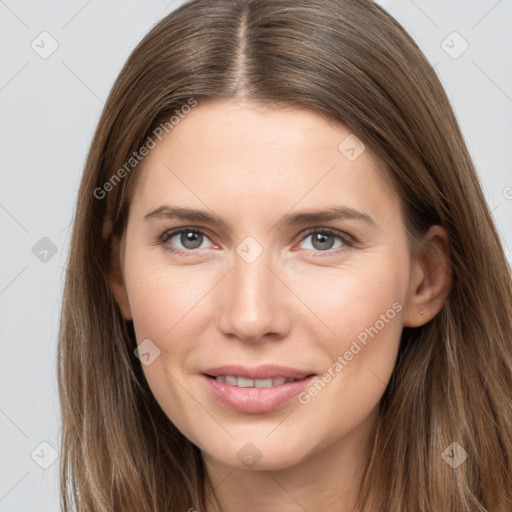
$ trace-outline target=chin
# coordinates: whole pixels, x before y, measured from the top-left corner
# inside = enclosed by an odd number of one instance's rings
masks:
[[[213,446],[206,444],[200,448],[204,456],[209,459],[213,459],[216,464],[221,464],[237,470],[243,469],[253,471],[272,471],[290,468],[298,464],[308,456],[303,442],[299,439],[295,442],[289,443],[285,443],[284,439],[276,439],[272,441],[261,436],[250,441],[248,435],[247,440],[239,441],[230,438],[228,442],[221,445]]]

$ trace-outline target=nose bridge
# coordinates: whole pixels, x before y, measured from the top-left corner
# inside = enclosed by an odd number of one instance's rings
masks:
[[[269,265],[268,258],[264,256],[260,256],[257,260],[249,263],[240,257],[235,258],[233,273],[233,281],[234,287],[233,292],[233,299],[248,312],[256,308],[259,310],[265,309],[271,299],[270,292],[272,274],[268,268]]]
[[[223,296],[221,301],[220,321],[219,326],[225,334],[234,334],[246,340],[256,341],[268,333],[281,333],[286,327],[285,310],[282,306],[282,291],[279,281],[268,267],[272,267],[270,251],[259,250],[253,242],[249,240],[245,246],[243,241],[237,248],[237,252],[234,256],[233,267],[228,276],[228,282],[222,289]]]

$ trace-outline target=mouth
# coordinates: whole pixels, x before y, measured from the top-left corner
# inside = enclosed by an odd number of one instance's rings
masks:
[[[237,366],[221,367],[209,370],[201,374],[208,395],[223,407],[239,412],[252,414],[270,412],[287,404],[300,393],[310,386],[317,375],[310,372],[272,365],[267,365],[256,368],[250,368]]]

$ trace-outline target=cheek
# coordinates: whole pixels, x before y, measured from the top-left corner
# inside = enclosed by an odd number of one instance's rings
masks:
[[[197,370],[193,365],[191,356],[197,349],[197,344],[201,336],[201,327],[205,321],[205,310],[202,298],[208,289],[208,284],[205,279],[192,279],[193,270],[173,269],[167,266],[137,262],[136,253],[132,253],[134,257],[131,263],[126,265],[126,280],[137,343],[145,342],[148,338],[153,345],[149,345],[158,355],[148,365],[142,364],[143,373],[154,397],[166,414],[181,432],[193,442],[199,442],[193,426],[204,421],[202,409],[191,406],[190,395],[186,391],[191,373]]]
[[[394,339],[398,337],[401,330],[401,312],[405,300],[408,280],[406,274],[403,270],[406,266],[406,260],[398,256],[394,263],[386,258],[375,259],[355,268],[311,270],[296,278],[295,290],[298,296],[303,297],[308,306],[324,324],[322,337],[325,341],[325,346],[331,355],[338,354],[361,332],[377,323],[378,330],[386,333],[386,338]],[[393,332],[388,327],[392,324],[396,327]],[[383,320],[386,326],[381,326]],[[317,330],[317,335],[322,331]]]
[[[323,276],[319,273],[309,279],[301,280],[303,293],[307,293],[308,304],[329,329],[328,333],[316,338],[323,355],[324,367],[320,382],[303,397],[303,403],[316,402],[313,409],[329,402],[340,405],[340,411],[351,412],[352,417],[362,416],[374,407],[381,398],[395,365],[403,326],[402,318],[408,282],[408,258],[405,246],[403,251],[398,250],[382,253],[366,261],[364,266],[341,270],[337,275],[330,271]]]
[[[155,397],[166,411],[182,397],[179,392],[181,383],[197,370],[196,354],[200,340],[205,338],[204,332],[207,327],[215,324],[213,316],[216,310],[211,291],[219,276],[206,267],[187,266],[179,267],[170,265],[160,260],[155,263],[149,255],[135,249],[131,254],[131,260],[126,262],[125,277],[137,343],[150,339],[158,356],[150,365],[143,365],[143,370]]]
[[[363,282],[351,283],[345,282],[345,288],[332,297],[328,310],[324,310],[326,322],[335,333],[321,338],[318,344],[318,354],[324,362],[321,373],[316,381],[298,397],[302,408],[300,418],[310,432],[321,432],[322,442],[327,445],[358,429],[378,407],[395,366],[402,329],[402,303],[398,299],[401,291],[393,279],[382,278],[378,282],[374,279]]]
[[[154,339],[156,343],[168,337],[172,337],[176,328],[191,324],[190,320],[194,315],[194,306],[199,300],[207,283],[203,283],[200,275],[195,274],[192,266],[185,268],[174,267],[165,263],[165,259],[157,254],[147,254],[141,250],[133,249],[131,253],[131,259],[126,261],[125,270],[125,276],[127,289],[137,340],[147,338]]]

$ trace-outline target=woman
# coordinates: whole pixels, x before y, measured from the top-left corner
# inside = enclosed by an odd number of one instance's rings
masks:
[[[389,511],[509,511],[512,506],[512,301],[510,272],[470,157],[445,92],[425,57],[404,29],[381,8],[369,1],[339,0],[195,0],[184,4],[157,24],[132,53],[114,85],[93,140],[80,189],[67,272],[59,344],[59,385],[63,422],[61,477],[63,509],[86,511],[284,510]]]

